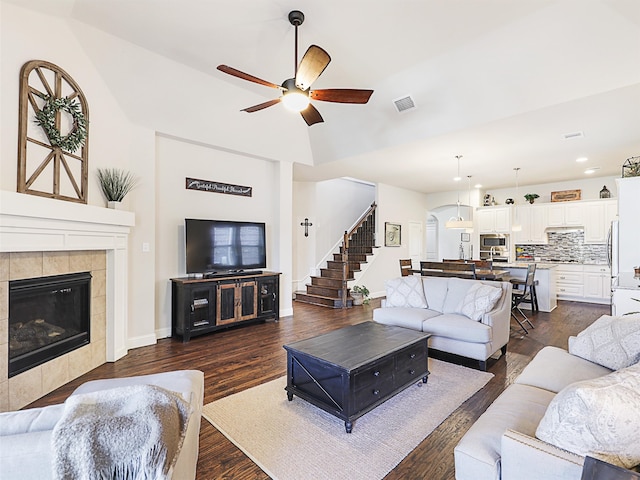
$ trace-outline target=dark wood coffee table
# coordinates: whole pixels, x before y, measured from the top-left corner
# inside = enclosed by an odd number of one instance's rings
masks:
[[[284,346],[287,352],[287,395],[290,402],[296,395],[344,421],[346,432],[351,433],[354,420],[381,404],[421,378],[423,384],[428,382],[428,339],[430,334],[404,328],[379,324],[371,321],[339,329],[326,334],[300,341]]]

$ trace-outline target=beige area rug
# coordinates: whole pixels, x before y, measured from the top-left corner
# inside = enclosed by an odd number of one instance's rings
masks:
[[[383,478],[460,405],[488,382],[494,375],[429,358],[430,376],[425,386],[413,385],[365,415],[355,420],[352,434],[346,434],[343,421],[295,396],[289,403],[285,390],[286,376],[205,405],[202,415],[273,479],[282,480],[373,480]]]

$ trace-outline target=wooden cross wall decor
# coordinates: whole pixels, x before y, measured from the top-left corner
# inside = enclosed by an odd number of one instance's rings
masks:
[[[305,218],[305,221],[300,223],[300,225],[305,227],[305,231],[304,236],[307,237],[308,237],[308,227],[312,226],[313,224],[308,221],[308,218]]]
[[[49,62],[34,60],[23,65],[20,74],[18,164],[17,192],[81,203],[87,203],[88,168],[88,131],[89,115],[88,104],[84,95],[77,83],[61,68]]]

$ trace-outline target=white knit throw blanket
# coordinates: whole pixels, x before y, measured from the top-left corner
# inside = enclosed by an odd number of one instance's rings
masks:
[[[71,396],[66,400],[64,414],[53,430],[52,438],[54,479],[116,480],[167,480],[183,443],[191,407],[177,394],[153,385],[135,385]]]

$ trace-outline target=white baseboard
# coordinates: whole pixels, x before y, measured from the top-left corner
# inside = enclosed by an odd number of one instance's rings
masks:
[[[150,334],[148,335],[141,336],[130,338],[128,339],[127,344],[129,349],[131,349],[157,344],[157,338],[155,334]]]
[[[164,327],[166,328],[161,328],[156,330],[155,334],[157,339],[166,338],[170,338],[172,333],[172,331],[171,327]]]

